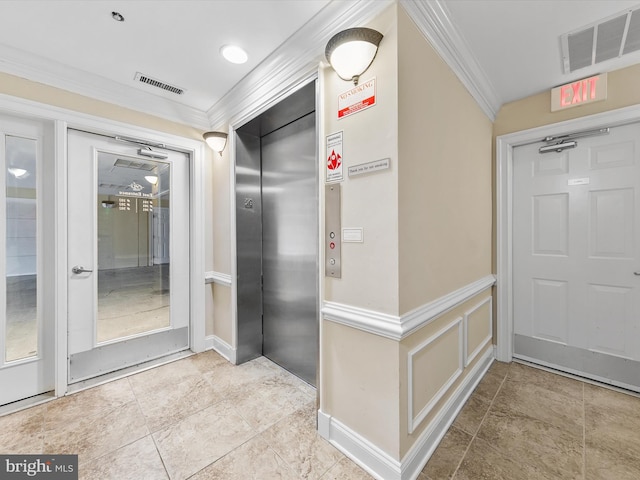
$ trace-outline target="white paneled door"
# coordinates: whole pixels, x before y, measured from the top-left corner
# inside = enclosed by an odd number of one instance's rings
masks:
[[[577,148],[545,154],[538,153],[540,143],[517,147],[514,151],[513,182],[513,256],[514,356],[613,384],[640,391],[640,123],[612,128],[608,135],[577,139]]]
[[[150,149],[133,144],[120,142],[108,137],[71,130],[68,135],[68,323],[69,383],[77,382],[168,355],[189,348],[190,305],[189,276],[189,157],[185,154],[163,149]],[[162,228],[152,219],[160,213],[163,217]],[[163,246],[161,262],[157,261],[157,245]]]
[[[45,126],[37,122],[6,116],[0,116],[0,351],[0,406],[54,390],[54,327],[53,234],[53,181],[45,182],[44,178],[53,178],[53,162],[44,161]]]

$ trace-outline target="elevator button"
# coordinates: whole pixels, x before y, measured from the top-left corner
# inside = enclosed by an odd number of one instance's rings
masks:
[[[336,264],[336,260],[333,258],[331,258],[329,262],[331,265],[335,265]]]
[[[331,242],[330,245],[329,245],[331,249],[335,249],[335,243],[333,242]]]
[[[335,234],[334,232],[330,232],[329,236],[330,236],[331,239],[334,239],[335,238]]]

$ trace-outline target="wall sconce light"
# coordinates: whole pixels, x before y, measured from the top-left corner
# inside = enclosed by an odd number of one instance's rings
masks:
[[[156,185],[158,181],[158,177],[155,175],[149,175],[144,177],[147,182],[153,185]]]
[[[227,139],[227,133],[221,132],[204,132],[203,137],[206,142],[213,150],[219,152],[221,155],[226,145]]]
[[[16,178],[26,178],[29,174],[29,172],[25,169],[14,167],[10,167],[6,170],[12,175]]]
[[[351,28],[338,33],[331,38],[327,44],[325,51],[325,56],[333,68],[341,79],[354,82],[354,86],[358,84],[359,76],[366,71],[373,61],[377,53],[378,47],[383,35],[375,30],[367,28]]]

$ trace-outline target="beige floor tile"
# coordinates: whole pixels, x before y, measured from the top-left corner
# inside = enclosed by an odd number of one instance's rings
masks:
[[[149,434],[144,417],[138,406],[137,402],[133,401],[114,409],[105,414],[94,415],[90,417],[82,417],[68,426],[59,428],[45,433],[45,453],[58,454],[79,454],[79,465],[82,466],[97,458],[142,438]]]
[[[243,387],[248,384],[252,384],[265,378],[272,377],[278,374],[278,371],[271,367],[266,365],[262,360],[258,359],[240,365],[226,364],[222,364],[218,366],[213,370],[202,375],[215,389],[223,394],[232,393],[236,392],[239,387]]]
[[[609,449],[588,441],[586,445],[585,458],[585,480],[636,480],[640,479],[640,456],[629,457],[614,450]]]
[[[497,361],[494,361],[489,369],[489,372],[494,373],[500,376],[506,376],[508,372],[511,365],[511,363],[502,362],[495,360]]]
[[[171,480],[181,480],[187,478],[217,460],[253,437],[255,433],[236,411],[230,401],[222,401],[198,412],[171,426],[154,433],[153,436]]]
[[[0,417],[0,453],[5,454],[39,454],[43,453],[44,439],[44,421],[47,404],[33,407],[4,416]]]
[[[479,431],[477,436],[519,463],[534,466],[551,478],[567,480],[572,479],[582,479],[583,451],[583,439],[535,418],[531,417],[512,409],[499,409],[494,404],[489,411]]]
[[[132,389],[136,396],[151,393],[162,394],[173,389],[176,383],[184,381],[190,378],[199,378],[201,374],[195,364],[187,359],[181,359],[134,375],[128,378]]]
[[[190,480],[297,480],[300,478],[287,465],[267,444],[261,437],[255,437],[229,453],[219,460],[194,475]]]
[[[475,435],[480,426],[480,425],[490,406],[490,402],[485,398],[474,392],[469,398],[456,418],[453,424],[455,427],[471,435]]]
[[[90,464],[79,469],[79,480],[125,480],[129,479],[160,480],[169,480],[151,436],[146,436],[141,439],[105,455]]]
[[[191,356],[185,359],[185,363],[190,363],[201,373],[206,373],[211,371],[221,365],[232,365],[229,361],[213,350],[210,350]]]
[[[132,390],[127,379],[121,379],[94,387],[57,399],[46,404],[45,429],[50,431],[69,427],[71,423],[97,415],[104,415],[112,410],[135,400]]]
[[[585,384],[585,437],[587,443],[604,451],[612,451],[624,456],[632,458],[640,458],[640,399],[634,396],[628,395],[603,388]]]
[[[522,464],[508,454],[500,452],[492,447],[486,442],[480,439],[476,438],[472,443],[467,454],[464,458],[453,479],[456,480],[560,480],[562,477],[550,477],[535,467],[527,464]],[[441,480],[431,478],[429,480]]]
[[[440,479],[444,480],[452,478],[453,475],[469,446],[472,440],[472,436],[454,427],[446,433],[441,442],[429,460],[422,473],[429,478]]]
[[[337,462],[343,458],[342,454],[318,434],[315,427],[315,403],[309,403],[305,407],[288,416],[264,432],[261,437],[297,474],[301,479],[318,479],[324,474]]]
[[[495,396],[499,389],[505,377],[499,373],[491,372],[487,372],[479,383],[474,391],[474,393],[488,401],[491,402]]]
[[[197,377],[188,377],[185,381],[177,383],[170,389],[164,389],[161,394],[154,392],[146,392],[137,396],[138,403],[146,419],[149,430],[153,432],[182,420],[194,413],[222,400],[224,397],[213,388],[205,379]]]
[[[568,396],[560,392],[554,391],[534,383],[515,381],[507,378],[498,394],[494,400],[494,406],[503,409],[509,409],[523,413],[527,415],[549,423],[574,435],[581,438],[584,432],[584,408],[582,399],[579,400],[572,396]]]
[[[250,389],[244,386],[237,388],[231,396],[234,406],[240,415],[256,430],[263,431],[292,413],[311,403],[315,403],[315,396],[311,396],[292,384],[280,375],[275,374],[250,384]]]
[[[371,476],[348,458],[344,458],[336,463],[326,474],[321,477],[322,480],[373,480],[373,477]]]
[[[561,375],[514,362],[510,366],[507,376],[508,379],[514,381],[534,384],[552,391],[572,397],[580,401],[583,401],[583,383],[579,381]]]

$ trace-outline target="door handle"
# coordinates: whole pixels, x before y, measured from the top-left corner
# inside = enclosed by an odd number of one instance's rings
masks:
[[[82,266],[75,266],[72,268],[72,272],[75,274],[86,273],[90,273],[94,271],[92,270],[84,269],[84,267]]]
[[[640,271],[637,271],[633,273],[635,274],[633,275],[640,276]]]

